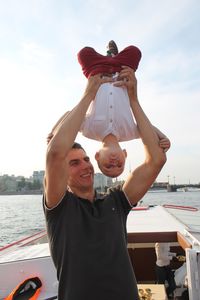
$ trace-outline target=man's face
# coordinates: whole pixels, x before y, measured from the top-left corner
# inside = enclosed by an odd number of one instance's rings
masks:
[[[68,180],[68,185],[72,188],[78,188],[85,189],[93,187],[94,170],[89,158],[84,151],[85,150],[79,149],[72,149],[68,154],[66,160],[67,160],[68,172],[69,175]]]
[[[105,149],[100,149],[99,152],[96,153],[95,157],[97,161],[99,168],[105,176],[112,177],[112,178],[117,177],[124,171],[125,162],[126,158],[126,151],[119,148],[114,150],[114,152],[112,149],[108,148],[103,148]]]

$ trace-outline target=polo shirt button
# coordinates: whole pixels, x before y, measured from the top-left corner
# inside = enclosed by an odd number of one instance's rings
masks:
[[[112,92],[110,92],[110,95],[112,95]]]
[[[114,106],[110,105],[110,109],[111,108]]]
[[[110,120],[111,124],[113,120],[111,118]]]

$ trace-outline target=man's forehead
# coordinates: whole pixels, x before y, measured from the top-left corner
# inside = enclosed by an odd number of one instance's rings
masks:
[[[87,156],[87,155],[83,149],[72,149],[68,152],[67,157],[68,160],[83,158]]]

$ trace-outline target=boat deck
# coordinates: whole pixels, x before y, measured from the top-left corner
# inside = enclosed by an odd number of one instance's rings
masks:
[[[187,230],[192,230],[200,232],[200,210],[197,209],[193,211],[192,210],[171,208],[166,208],[167,211],[171,214],[178,220],[184,224],[189,229]],[[200,242],[200,239],[199,240]]]
[[[28,245],[21,247],[17,248],[13,251],[9,251],[5,254],[0,252],[0,263],[10,262],[24,260],[32,259],[33,258],[46,257],[50,256],[49,246],[47,242],[43,244],[32,245]]]
[[[169,214],[167,210],[161,206],[156,206],[152,207],[147,207],[143,209],[141,208],[143,207],[136,207],[136,210],[133,209],[129,214],[127,222],[127,229],[128,233],[145,232],[170,232],[168,231],[176,232],[174,231],[184,233],[184,230],[189,228],[185,224],[178,220],[171,214]]]
[[[7,246],[4,250],[0,251],[0,299],[6,295],[7,295],[7,291],[11,290],[26,278],[37,276],[42,279],[43,287],[39,300],[49,299],[47,297],[55,297],[57,290],[57,286],[56,271],[51,259],[48,242],[44,240],[44,232],[38,240],[37,234],[33,240],[33,244],[23,238],[23,243],[18,244],[14,243],[11,247]],[[199,216],[199,212],[178,211],[178,216],[173,214],[172,209],[168,209],[161,206],[157,206],[153,207],[137,207],[130,212],[127,220],[128,242],[131,248],[133,242],[133,248],[138,243],[156,243],[158,236],[161,242],[166,240],[166,238],[178,244],[179,242],[179,237],[178,232],[183,236],[182,247],[184,249],[189,247],[195,243],[200,247],[200,234],[198,230],[195,226],[198,225]],[[194,220],[193,226],[187,226],[186,223],[182,217],[187,217],[191,215],[194,216]],[[140,249],[138,249],[140,253],[142,253]],[[187,237],[189,242],[187,244]]]

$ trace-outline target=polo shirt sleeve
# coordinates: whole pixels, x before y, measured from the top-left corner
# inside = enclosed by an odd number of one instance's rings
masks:
[[[52,208],[48,208],[45,202],[45,194],[43,197],[43,208],[45,217],[47,233],[48,233],[48,238],[50,242],[50,245],[55,243],[59,243],[59,235],[58,233],[60,229],[62,226],[62,222],[64,215],[65,215],[69,205],[68,204],[69,192],[67,191],[56,206]],[[51,248],[50,246],[50,250],[50,251],[54,251]]]
[[[60,200],[57,204],[57,205],[51,208],[48,208],[47,204],[46,203],[46,197],[44,193],[43,196],[43,208],[45,216],[48,217],[49,215],[53,215],[57,214],[62,211],[64,203],[65,201],[66,203],[66,198],[68,198],[68,193],[70,192],[66,191],[62,198]]]

